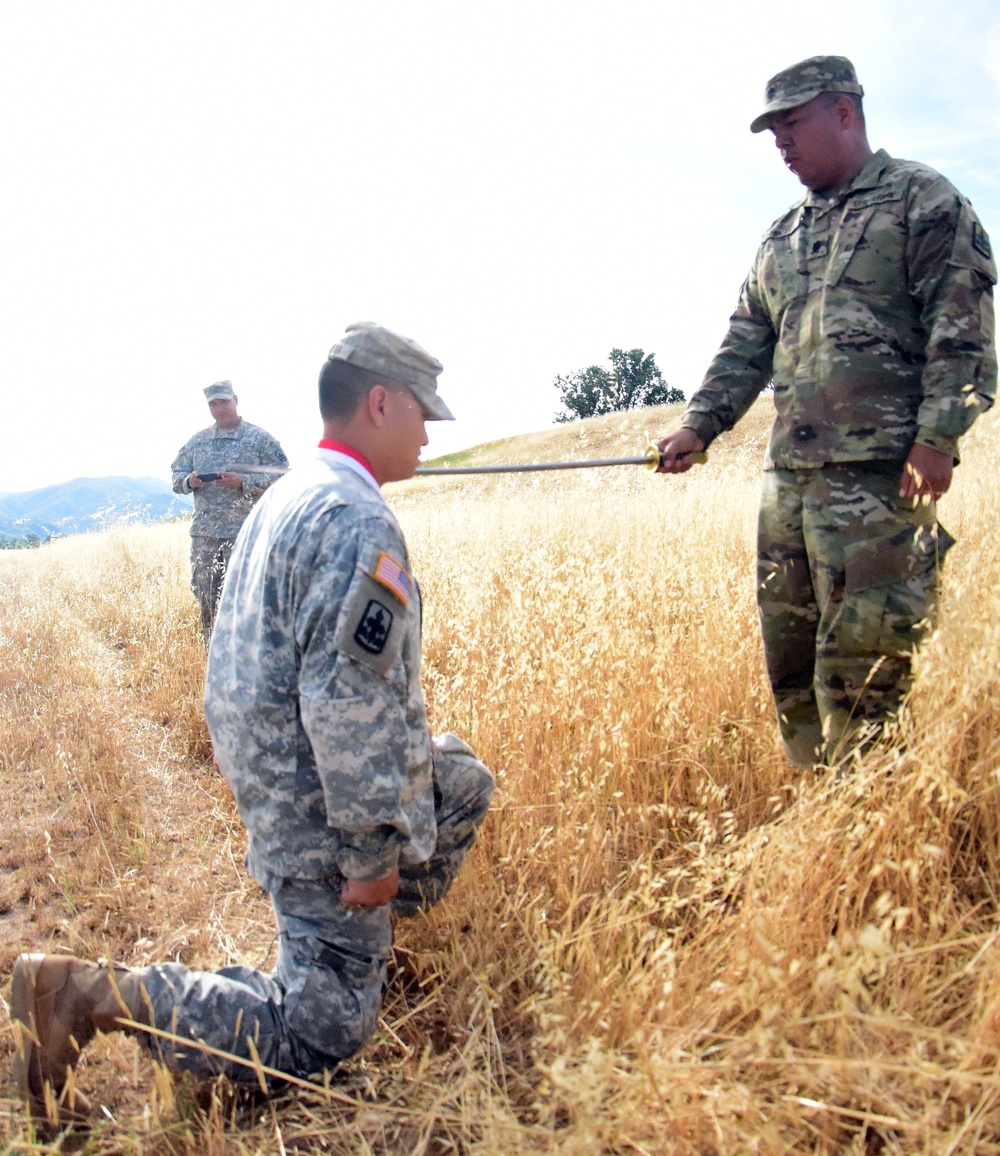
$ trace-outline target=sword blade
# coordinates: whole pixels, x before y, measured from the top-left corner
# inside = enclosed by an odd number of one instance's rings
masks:
[[[660,464],[660,455],[655,446],[651,444],[644,455],[615,458],[519,464],[470,466],[421,466],[416,469],[415,476],[453,476],[485,474],[514,473],[640,465],[652,470]],[[280,475],[288,472],[288,468],[249,464],[239,464],[228,467],[228,471],[241,474],[258,473]],[[707,459],[707,454],[700,452],[682,456],[690,456],[694,464],[703,464]]]
[[[226,472],[234,473],[243,475],[248,474],[265,474],[282,475],[289,472],[289,467],[281,467],[252,464],[237,464],[226,467]]]
[[[649,456],[640,456],[619,458],[503,465],[440,467],[418,467],[415,472],[417,476],[453,476],[475,474],[515,473],[568,469],[597,468],[627,465],[649,465]]]

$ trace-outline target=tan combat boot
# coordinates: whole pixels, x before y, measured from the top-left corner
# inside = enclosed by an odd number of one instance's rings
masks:
[[[13,970],[9,1015],[16,1025],[15,1079],[35,1118],[54,1124],[85,1119],[91,1112],[87,1098],[73,1088],[70,1076],[82,1050],[99,1031],[123,1030],[119,1019],[148,1020],[143,1004],[140,974],[129,969],[104,967],[64,955],[21,954]]]

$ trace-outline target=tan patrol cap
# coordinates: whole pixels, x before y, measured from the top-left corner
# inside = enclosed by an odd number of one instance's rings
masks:
[[[456,420],[449,408],[437,393],[437,378],[444,366],[414,341],[372,322],[357,322],[348,326],[344,335],[330,350],[327,360],[340,360],[377,373],[384,373],[389,380],[405,385],[416,397],[430,420]]]
[[[765,107],[763,112],[753,120],[750,126],[751,132],[758,133],[768,128],[773,114],[799,107],[824,92],[842,92],[863,96],[863,88],[858,82],[854,66],[848,58],[839,56],[815,56],[800,62],[778,73],[769,80],[765,89]]]
[[[232,400],[236,398],[231,382],[227,380],[223,380],[204,388],[203,392],[208,401],[220,399]]]

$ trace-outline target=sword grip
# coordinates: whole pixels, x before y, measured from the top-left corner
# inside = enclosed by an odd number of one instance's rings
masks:
[[[649,441],[645,454],[645,468],[655,471],[662,464],[662,455],[655,444]],[[706,463],[708,459],[707,453],[703,451],[689,453],[685,455],[691,459],[692,464],[700,465]]]

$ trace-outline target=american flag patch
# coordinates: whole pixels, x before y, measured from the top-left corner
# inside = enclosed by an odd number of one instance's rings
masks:
[[[409,574],[390,556],[383,552],[380,556],[374,572],[375,579],[397,596],[404,606],[408,605],[411,589],[411,580]]]

